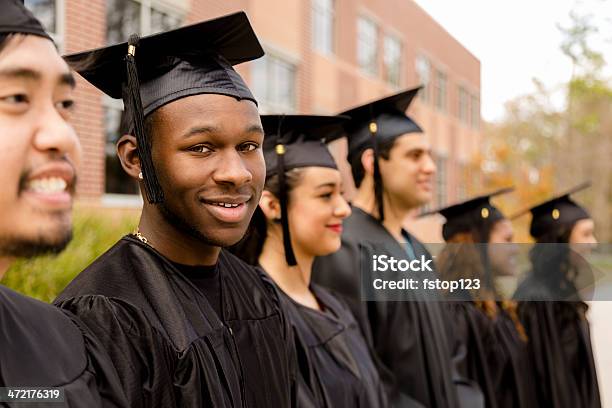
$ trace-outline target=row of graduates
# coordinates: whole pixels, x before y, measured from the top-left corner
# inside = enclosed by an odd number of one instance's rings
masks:
[[[179,29],[65,57],[71,67],[108,96],[123,99],[131,127],[116,143],[124,171],[139,180],[145,199],[138,231],[125,237],[76,277],[54,302],[59,310],[2,288],[3,330],[1,383],[6,386],[62,386],[66,391],[66,406],[195,407],[359,407],[600,406],[583,302],[514,303],[469,301],[433,302],[430,293],[412,292],[401,302],[362,302],[360,291],[360,262],[365,255],[386,253],[401,258],[430,257],[425,246],[403,228],[406,216],[430,200],[435,169],[428,144],[417,124],[404,113],[419,90],[414,88],[352,109],[338,116],[288,115],[259,116],[253,95],[232,66],[264,55],[244,13],[238,13]],[[485,196],[445,210],[444,239],[489,242],[512,239],[508,221]],[[565,194],[533,210],[532,233],[541,218],[548,234],[562,226],[563,231],[591,218]],[[38,22],[15,0],[2,0],[10,18],[2,22],[2,33],[20,33],[28,38],[18,48],[51,41]],[[358,190],[351,206],[342,197],[342,177],[325,144],[346,135],[349,147],[348,158]],[[551,207],[563,214],[549,220]],[[56,145],[47,152],[52,159],[60,148]],[[438,272],[456,274],[454,266]]]

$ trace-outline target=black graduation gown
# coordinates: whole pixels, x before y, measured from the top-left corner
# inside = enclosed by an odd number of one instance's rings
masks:
[[[539,408],[536,396],[536,380],[528,351],[528,343],[521,338],[514,322],[505,309],[499,307],[497,316],[494,322],[496,336],[505,357],[504,363],[498,372],[496,390],[498,408]]]
[[[379,370],[392,404],[403,407],[431,407],[436,408],[477,407],[482,406],[482,395],[478,387],[457,371],[465,354],[465,346],[452,336],[448,313],[443,304],[423,297],[431,298],[432,292],[407,291],[411,298],[405,301],[390,301],[362,302],[360,290],[360,264],[369,265],[372,255],[388,254],[398,259],[406,259],[406,251],[385,228],[375,218],[358,208],[353,207],[351,216],[343,223],[342,249],[331,255],[316,259],[313,268],[313,281],[330,288],[343,296],[361,326],[364,333],[373,346],[379,362]],[[412,237],[412,242],[416,256],[429,255],[425,247]]]
[[[449,300],[447,304],[453,325],[453,335],[462,340],[465,345],[466,354],[462,362],[465,366],[459,368],[468,378],[475,381],[479,386],[485,398],[485,406],[489,408],[498,408],[496,387],[499,382],[499,373],[507,363],[508,358],[497,338],[494,321],[489,317],[471,301],[459,301]]]
[[[201,292],[164,257],[152,248],[132,236],[126,236],[79,275],[56,300],[56,304],[75,313],[100,339],[112,358],[132,407],[287,407],[293,404],[295,377],[295,358],[291,328],[285,320],[272,284],[251,267],[223,249],[218,259],[223,315],[220,319]]]
[[[519,302],[518,312],[529,340],[528,345],[529,356],[532,361],[536,378],[538,406],[549,406],[559,408],[579,407],[584,408],[601,408],[597,376],[591,344],[589,324],[586,315],[588,307],[584,302],[576,300],[570,301],[559,301],[545,300],[550,289],[531,275],[517,289],[515,298],[523,300]],[[541,299],[538,301],[529,301],[525,299]]]
[[[314,310],[296,302],[280,290],[283,308],[295,331],[294,336],[299,353],[301,385],[307,388],[306,392],[300,392],[301,397],[298,406],[302,408],[318,407],[325,408],[382,408],[387,406],[386,394],[369,348],[349,308],[324,288],[312,283],[311,290],[319,302],[324,307],[324,311]]]
[[[0,387],[57,387],[64,390],[64,402],[49,404],[40,402],[7,404],[1,406],[30,407],[52,406],[57,407],[126,407],[125,398],[115,370],[108,357],[90,332],[73,316],[50,305],[22,295],[0,285]]]

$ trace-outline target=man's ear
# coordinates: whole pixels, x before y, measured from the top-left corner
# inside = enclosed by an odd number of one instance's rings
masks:
[[[363,167],[365,173],[370,175],[373,176],[374,172],[374,150],[371,148],[365,149],[361,156],[361,163]]]
[[[272,221],[279,220],[281,216],[280,203],[277,197],[267,190],[263,190],[260,200],[259,205],[262,210],[268,221]]]
[[[141,169],[140,160],[138,154],[136,137],[132,135],[126,134],[121,137],[116,144],[118,157],[125,172],[131,177],[138,180]]]

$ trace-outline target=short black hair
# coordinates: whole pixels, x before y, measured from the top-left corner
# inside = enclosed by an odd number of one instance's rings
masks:
[[[13,37],[18,34],[10,33],[1,33],[0,36],[0,54],[6,46],[10,41],[12,37]]]
[[[363,149],[358,152],[358,154],[353,155],[352,159],[350,162],[351,170],[354,181],[356,187],[359,188],[365,176],[365,172],[364,168],[362,164],[361,158],[365,150],[373,147],[369,145],[365,145]],[[395,145],[397,138],[393,138],[393,139],[387,142],[378,145],[378,156],[383,159],[388,160],[390,156],[390,152]]]

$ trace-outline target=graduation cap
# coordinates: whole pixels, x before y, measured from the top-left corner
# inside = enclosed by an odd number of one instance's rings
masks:
[[[536,239],[561,226],[573,225],[577,220],[592,218],[586,210],[571,199],[570,195],[590,187],[591,182],[584,182],[561,194],[528,209],[522,211],[512,216],[512,219],[517,218],[528,212],[532,212],[532,219],[530,227],[530,235]]]
[[[0,0],[0,7],[2,11],[0,18],[0,34],[10,34],[17,33],[29,35],[35,35],[46,38],[52,41],[51,37],[47,34],[42,25],[24,5],[22,0]]]
[[[291,243],[288,219],[288,194],[285,179],[285,173],[293,169],[307,167],[324,167],[337,169],[336,163],[325,144],[343,136],[344,130],[343,126],[348,120],[348,116],[278,115],[262,115],[261,119],[265,134],[264,145],[264,154],[266,165],[266,179],[278,174],[279,180],[279,198],[281,209],[281,222],[283,233],[283,242],[287,264],[293,267],[297,264]]]
[[[353,164],[367,148],[372,148],[374,152],[374,172],[375,192],[379,213],[379,219],[382,223],[384,218],[382,194],[383,188],[378,161],[378,146],[391,142],[398,137],[408,133],[422,132],[421,128],[405,112],[421,87],[417,87],[377,100],[364,104],[340,113],[351,117],[351,121],[347,125],[348,151],[348,162]]]
[[[420,216],[424,216],[439,213],[445,217],[446,221],[443,226],[442,233],[444,240],[447,241],[455,235],[459,233],[471,231],[474,226],[486,223],[490,225],[500,220],[505,218],[501,211],[490,203],[491,198],[499,195],[508,193],[514,190],[514,186],[500,189],[488,194],[478,196],[456,204],[424,213]]]
[[[68,64],[93,85],[112,98],[122,98],[132,121],[132,127],[138,142],[138,152],[141,162],[146,195],[150,203],[163,202],[163,193],[156,176],[150,152],[151,140],[145,133],[143,121],[145,117],[166,104],[185,97],[206,93],[226,95],[240,100],[247,99],[256,103],[255,99],[244,81],[232,66],[261,57],[264,53],[244,11],[142,38],[134,35],[126,42],[66,56]]]

